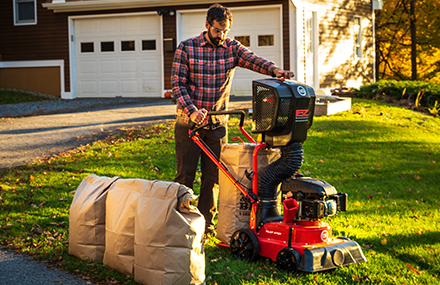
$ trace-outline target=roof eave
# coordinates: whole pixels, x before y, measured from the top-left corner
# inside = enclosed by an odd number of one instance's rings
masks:
[[[57,13],[62,12],[94,11],[101,10],[127,9],[136,8],[161,7],[167,6],[184,5],[189,5],[208,4],[213,3],[213,1],[203,0],[185,0],[181,1],[171,0],[130,0],[126,1],[116,0],[100,0],[78,1],[71,1],[67,2],[63,0],[55,0],[42,4],[42,6]],[[223,0],[222,3],[233,3],[237,2],[237,0]],[[245,2],[254,1],[256,0],[240,0],[240,2]]]

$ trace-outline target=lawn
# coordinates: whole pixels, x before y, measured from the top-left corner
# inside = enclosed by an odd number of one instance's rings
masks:
[[[332,225],[334,236],[346,236],[358,242],[367,258],[367,262],[320,273],[288,273],[278,271],[272,261],[261,258],[253,263],[233,260],[227,248],[217,247],[214,240],[210,240],[205,244],[207,284],[439,284],[440,264],[440,170],[440,119],[402,108],[366,100],[355,99],[352,110],[327,117],[316,117],[304,145],[305,159],[301,172],[306,175],[323,179],[335,186],[339,192],[348,192],[348,210],[325,220]],[[172,180],[175,174],[173,124],[161,124],[147,129],[130,129],[116,137],[111,137],[44,160],[14,168],[0,171],[0,244],[62,268],[72,273],[100,284],[136,284],[130,276],[126,276],[103,266],[101,262],[88,262],[68,255],[68,212],[75,190],[83,178],[92,173],[101,176],[132,178]],[[237,119],[231,119],[230,139],[236,134]],[[197,193],[200,185],[197,181],[193,190]]]
[[[14,104],[26,102],[30,102],[48,100],[53,100],[53,96],[46,96],[39,94],[30,92],[13,90],[4,89],[0,89],[0,105],[9,104]]]

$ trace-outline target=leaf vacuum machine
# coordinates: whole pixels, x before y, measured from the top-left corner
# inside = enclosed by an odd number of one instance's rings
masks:
[[[308,129],[312,126],[316,96],[312,87],[291,80],[271,79],[253,80],[252,109],[252,133],[258,134],[257,141],[243,129],[245,114],[244,110],[217,111],[207,112],[209,116],[240,114],[239,129],[250,143],[254,144],[251,169],[246,171],[246,176],[250,181],[251,187],[245,187],[212,152],[199,137],[198,130],[207,125],[193,126],[189,133],[190,137],[216,165],[219,169],[251,203],[248,226],[235,231],[230,238],[229,245],[232,255],[237,259],[252,261],[259,256],[269,258],[276,263],[278,270],[316,272],[367,261],[358,243],[346,237],[333,237],[331,225],[322,221],[323,218],[336,215],[338,211],[347,211],[347,194],[338,192],[332,185],[320,179],[302,176],[299,172],[303,162],[303,144],[307,137]],[[279,158],[259,171],[258,159],[259,151],[276,148],[280,153]]]

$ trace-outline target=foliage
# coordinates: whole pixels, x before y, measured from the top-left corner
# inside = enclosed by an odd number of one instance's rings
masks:
[[[288,273],[277,270],[274,262],[261,258],[253,263],[233,260],[227,248],[216,246],[215,239],[207,240],[205,247],[207,284],[437,284],[440,270],[440,215],[439,188],[440,176],[437,165],[440,160],[440,119],[398,107],[356,98],[351,111],[330,116],[316,117],[304,146],[305,160],[301,172],[306,175],[323,179],[335,186],[339,192],[347,192],[349,199],[348,211],[324,221],[331,223],[334,236],[348,236],[360,244],[368,261],[327,272],[311,273]],[[131,276],[126,276],[103,266],[101,262],[83,261],[68,254],[69,219],[68,211],[76,189],[83,178],[92,173],[101,176],[132,178],[172,180],[175,172],[174,163],[173,124],[161,124],[147,129],[130,129],[116,137],[111,137],[35,163],[0,171],[0,244],[49,262],[83,278],[101,284],[136,284]],[[238,119],[230,119],[230,138],[236,136]],[[195,190],[196,194],[200,184],[197,180]],[[245,126],[250,126],[250,121],[246,120]]]
[[[418,81],[405,81],[385,80],[381,80],[375,83],[362,85],[359,90],[355,90],[356,96],[363,98],[380,100],[390,102],[398,102],[402,105],[417,108],[421,108],[429,113],[433,115],[438,115],[438,106],[436,102],[440,100],[440,84],[436,84],[432,82]]]
[[[440,41],[438,34],[440,27],[440,1],[424,0],[417,1],[411,0],[388,0],[384,2],[383,9],[376,12],[376,36],[377,50],[378,78],[383,79],[408,80],[412,78],[412,63],[411,54],[412,44],[416,45],[417,58],[415,64],[417,64],[418,79],[427,81],[430,80],[440,84]],[[416,33],[413,39],[411,35],[411,20],[413,20]],[[415,10],[413,16],[410,8],[411,4],[415,5]]]

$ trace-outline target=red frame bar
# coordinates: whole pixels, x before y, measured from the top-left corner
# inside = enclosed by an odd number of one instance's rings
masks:
[[[193,140],[201,149],[216,165],[226,176],[234,185],[236,187],[240,190],[241,193],[249,198],[252,204],[256,202],[238,182],[232,176],[223,166],[211,153],[200,141],[200,137],[197,133],[190,137],[193,139]]]

